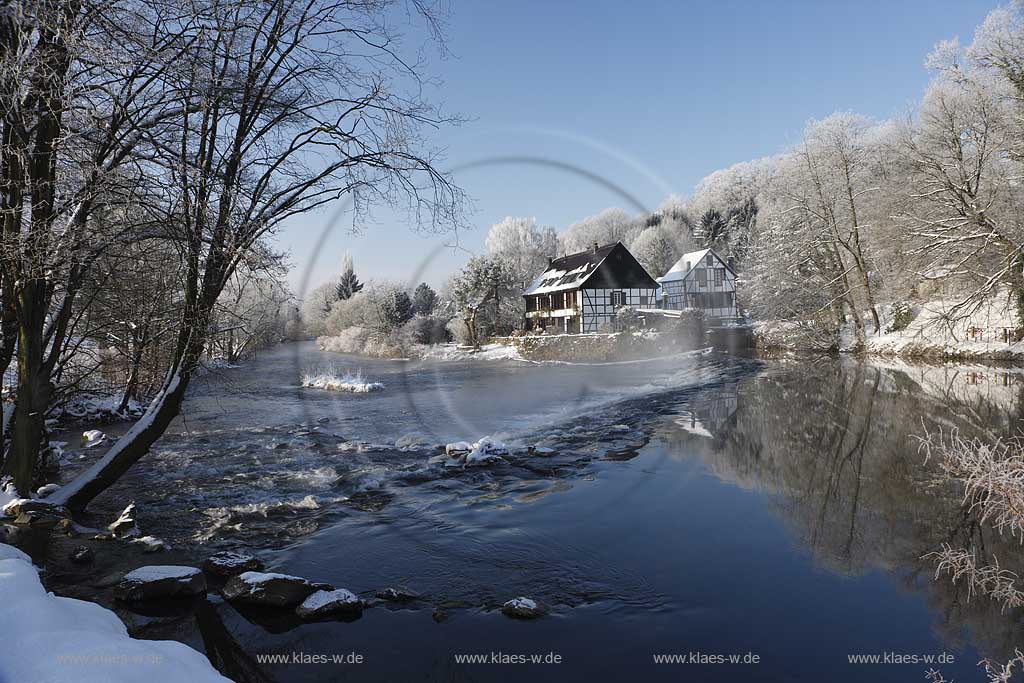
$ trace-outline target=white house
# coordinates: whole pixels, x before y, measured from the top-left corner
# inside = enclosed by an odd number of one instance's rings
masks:
[[[621,306],[647,308],[655,306],[658,284],[643,267],[620,242],[600,247],[595,243],[592,249],[551,260],[548,269],[536,279],[524,293],[528,328],[567,333],[598,332],[614,321],[616,309]]]
[[[739,314],[735,296],[736,288],[736,275],[730,265],[710,248],[684,254],[665,275],[657,279],[661,286],[661,307],[670,310],[693,308],[702,310],[707,318],[738,318]]]

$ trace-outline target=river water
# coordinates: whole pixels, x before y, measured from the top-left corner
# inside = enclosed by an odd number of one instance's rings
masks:
[[[158,447],[95,504],[98,518],[112,516],[131,498],[139,504],[142,530],[180,546],[255,550],[274,569],[371,595],[378,588],[403,583],[422,595],[410,606],[369,608],[358,620],[305,624],[244,614],[219,601],[213,606],[243,656],[360,653],[362,664],[272,664],[261,667],[271,679],[287,681],[691,680],[698,681],[916,681],[932,668],[959,682],[986,680],[976,663],[984,656],[1007,658],[1024,640],[1022,617],[939,577],[928,554],[944,544],[984,547],[1010,569],[1024,572],[1020,546],[979,523],[960,505],[961,492],[919,454],[915,436],[936,425],[987,438],[1020,430],[1022,373],[983,367],[858,364],[845,360],[760,361],[705,353],[614,365],[537,364],[513,361],[421,362],[351,359],[300,343],[202,378],[193,387],[181,418]],[[439,444],[495,434],[514,449],[507,464],[465,469],[429,463]],[[327,366],[385,384],[380,393],[350,394],[300,388],[301,372]],[[512,621],[499,612],[502,601],[525,595],[549,606],[550,615],[531,622]],[[560,664],[460,664],[455,655],[492,654],[560,657]],[[916,657],[917,663],[853,664],[856,655]],[[661,654],[684,654],[687,663],[655,664]],[[552,448],[551,456],[528,455],[528,446]]]

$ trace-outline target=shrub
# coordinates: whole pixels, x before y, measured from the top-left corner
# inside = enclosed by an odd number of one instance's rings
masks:
[[[436,344],[448,342],[450,334],[447,328],[448,319],[430,315],[418,315],[405,325],[404,329],[414,342],[420,344]]]
[[[885,331],[888,333],[905,330],[913,319],[913,312],[910,304],[903,301],[893,302],[891,309],[891,321]]]

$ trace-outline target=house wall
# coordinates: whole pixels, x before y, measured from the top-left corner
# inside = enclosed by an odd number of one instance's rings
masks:
[[[604,331],[613,320],[615,308],[623,305],[638,308],[655,306],[656,289],[640,288],[630,289],[590,289],[576,290],[564,299],[551,295],[527,296],[527,319],[529,329],[536,329],[542,327],[548,330],[572,333],[590,333]],[[561,306],[561,308],[549,308],[549,306]]]
[[[665,308],[676,310],[687,308],[697,308],[703,310],[706,317],[738,317],[739,314],[735,299],[736,284],[734,275],[719,259],[712,257],[713,264],[709,266],[706,258],[696,265],[685,280],[670,281],[663,283],[663,300]]]
[[[602,331],[603,326],[610,324],[614,318],[615,308],[623,305],[637,308],[654,306],[656,289],[635,289],[580,289],[582,305],[581,309],[582,321],[582,327],[581,332],[595,332]]]

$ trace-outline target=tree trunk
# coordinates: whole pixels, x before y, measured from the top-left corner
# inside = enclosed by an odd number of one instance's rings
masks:
[[[126,379],[123,395],[117,410],[122,413],[127,410],[131,400],[137,397],[138,391],[139,377],[143,348],[143,341],[139,336],[133,334],[132,345],[132,352],[129,362],[128,375]]]
[[[19,320],[18,363],[18,380],[15,410],[11,432],[11,446],[4,464],[4,471],[13,477],[18,494],[26,497],[32,488],[32,480],[45,430],[45,417],[53,391],[48,371],[45,366],[44,357],[43,327],[45,319],[46,305],[37,299],[44,295],[44,284],[35,282],[26,285],[21,295],[20,307],[24,316]]]

